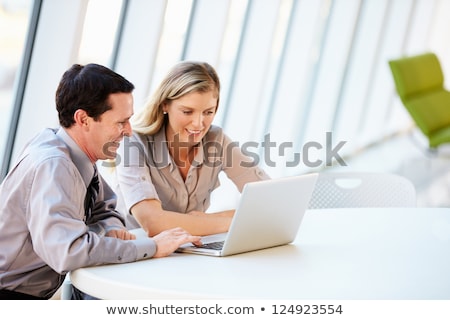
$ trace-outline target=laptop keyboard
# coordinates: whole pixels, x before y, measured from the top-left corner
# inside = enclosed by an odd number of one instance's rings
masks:
[[[221,250],[223,246],[224,242],[225,241],[219,241],[217,242],[213,242],[202,245],[201,248],[211,249],[216,250]]]

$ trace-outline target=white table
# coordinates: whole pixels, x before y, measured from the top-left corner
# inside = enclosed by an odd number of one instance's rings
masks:
[[[72,284],[85,292],[102,299],[190,299],[195,298],[218,299],[222,298],[239,299],[450,299],[450,208],[374,208],[369,209],[342,209],[310,210],[306,213],[295,242],[289,245],[226,257],[211,257],[187,254],[174,254],[169,257],[118,265],[109,265],[79,269],[71,273]]]

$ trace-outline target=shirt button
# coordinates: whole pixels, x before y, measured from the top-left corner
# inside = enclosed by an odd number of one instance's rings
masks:
[[[143,257],[145,258],[149,255],[147,253],[144,253]]]
[[[123,259],[121,258],[123,257],[119,256],[117,257],[118,261],[121,261]]]

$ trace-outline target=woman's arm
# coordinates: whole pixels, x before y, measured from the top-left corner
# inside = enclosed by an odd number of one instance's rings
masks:
[[[136,219],[146,232],[151,237],[165,230],[180,227],[193,235],[201,236],[218,233],[227,232],[231,223],[234,210],[220,212],[215,214],[208,214],[197,211],[195,211],[190,214],[186,214],[163,210],[160,202],[155,199],[148,199],[139,202],[131,208],[131,212]]]
[[[232,218],[234,216],[235,210],[227,210],[218,212],[210,213],[206,213],[199,211],[194,211],[188,212],[188,214],[193,215],[203,216],[204,215],[209,216],[213,215],[216,217],[230,217]]]

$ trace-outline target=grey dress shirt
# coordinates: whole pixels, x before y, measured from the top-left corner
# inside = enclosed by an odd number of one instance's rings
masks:
[[[124,228],[122,216],[115,210],[116,195],[100,176],[100,189],[90,221],[84,221],[84,201],[87,187],[94,173],[93,165],[87,156],[63,129],[45,129],[27,145],[18,160],[0,186],[0,289],[6,289],[46,298],[51,297],[61,284],[67,272],[82,267],[107,263],[122,263],[152,257],[156,250],[155,242],[150,238],[128,241],[103,236],[108,230],[115,228]]]
[[[210,198],[212,191],[219,187],[219,174],[222,170],[236,186],[240,192],[246,183],[261,180],[269,179],[268,175],[254,163],[254,159],[242,153],[240,147],[224,134],[220,127],[212,126],[198,146],[198,151],[184,181],[177,166],[170,155],[163,126],[161,130],[155,135],[145,135],[134,132],[130,138],[125,137],[118,151],[118,156],[116,160],[117,170],[118,193],[123,200],[125,207],[123,212],[129,212],[132,206],[143,200],[150,199],[157,199],[161,201],[163,209],[182,213],[186,213],[194,210],[205,212],[210,204]],[[127,227],[132,228],[139,226],[129,213],[127,219]]]

